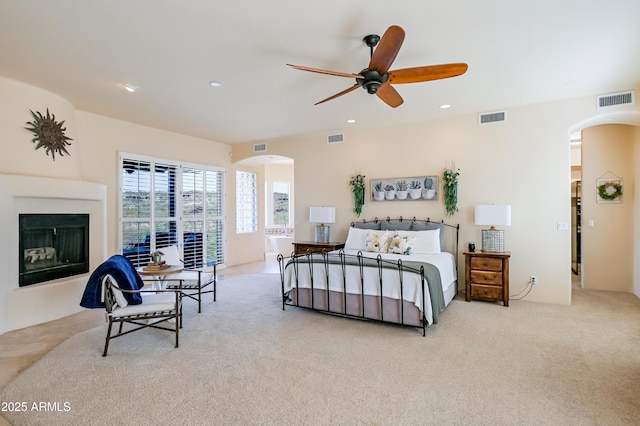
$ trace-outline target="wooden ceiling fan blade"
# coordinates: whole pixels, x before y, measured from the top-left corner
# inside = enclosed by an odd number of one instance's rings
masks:
[[[468,70],[468,65],[464,63],[452,63],[450,64],[446,64],[427,66],[408,68],[389,71],[389,77],[388,82],[394,84],[400,84],[422,82],[455,77],[463,74]]]
[[[392,87],[388,82],[379,87],[376,93],[379,98],[388,105],[394,108],[400,106],[403,102],[402,98],[395,88]]]
[[[352,91],[361,86],[357,83],[352,86],[338,93],[320,101],[313,105],[317,105],[339,97]]]
[[[344,77],[360,79],[364,78],[362,75],[350,73],[345,73],[333,71],[314,68],[302,66],[287,64],[287,66],[300,70],[324,74]]]
[[[381,75],[387,73],[398,53],[404,40],[405,34],[404,30],[399,26],[394,25],[389,27],[385,32],[372,55],[368,68],[376,71]]]

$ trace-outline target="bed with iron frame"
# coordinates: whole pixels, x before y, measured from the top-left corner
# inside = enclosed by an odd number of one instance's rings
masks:
[[[420,328],[425,337],[427,327],[438,322],[440,315],[457,293],[457,262],[459,226],[430,220],[406,219],[387,219],[381,220],[352,222],[344,249],[319,253],[292,254],[288,257],[278,254],[282,296],[282,310],[287,306],[303,308],[339,316]],[[393,233],[407,236],[422,235],[414,232],[439,230],[441,253],[422,256],[380,253],[370,253],[350,247],[353,229],[367,229],[367,239],[373,234],[368,230]],[[442,282],[441,276],[446,276],[446,282]]]

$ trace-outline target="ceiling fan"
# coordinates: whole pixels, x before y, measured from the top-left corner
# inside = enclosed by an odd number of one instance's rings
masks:
[[[391,84],[400,84],[421,82],[454,77],[464,74],[468,67],[466,63],[455,63],[416,67],[393,70],[389,70],[401,47],[405,36],[404,30],[399,26],[389,26],[382,37],[375,35],[369,35],[363,38],[366,45],[370,47],[371,57],[368,67],[356,74],[338,72],[302,66],[286,64],[295,69],[356,79],[356,84],[338,93],[316,103],[317,105],[344,95],[360,87],[366,89],[369,94],[375,94],[384,102],[394,108],[402,104],[404,100]]]

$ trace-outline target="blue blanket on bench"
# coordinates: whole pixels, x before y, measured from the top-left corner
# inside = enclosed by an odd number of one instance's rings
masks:
[[[88,281],[79,306],[87,308],[105,308],[105,304],[102,300],[102,279],[106,274],[110,274],[116,281],[118,286],[122,289],[129,290],[140,290],[145,284],[129,259],[122,255],[114,255],[108,259],[94,270]],[[140,293],[132,293],[122,292],[129,303],[133,305],[142,303],[142,299]]]

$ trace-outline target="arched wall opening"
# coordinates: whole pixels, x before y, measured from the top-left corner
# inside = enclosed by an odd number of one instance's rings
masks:
[[[581,121],[569,129],[570,134],[581,133],[580,142],[579,179],[581,188],[580,207],[580,258],[579,279],[581,285],[584,289],[629,292],[640,296],[640,267],[635,260],[640,252],[640,198],[637,188],[640,181],[640,112],[630,111],[620,111],[600,114]],[[605,202],[597,196],[597,183],[604,179],[620,179],[623,189],[623,196],[614,202]],[[572,180],[576,180],[576,168],[572,160]],[[576,217],[574,208],[574,222]]]
[[[258,177],[257,187],[258,197],[258,231],[264,235],[264,256],[267,261],[274,260],[278,252],[288,256],[293,250],[293,244],[295,236],[295,196],[294,163],[293,159],[277,155],[258,155],[239,160],[235,165],[238,170],[245,168],[255,170]]]

